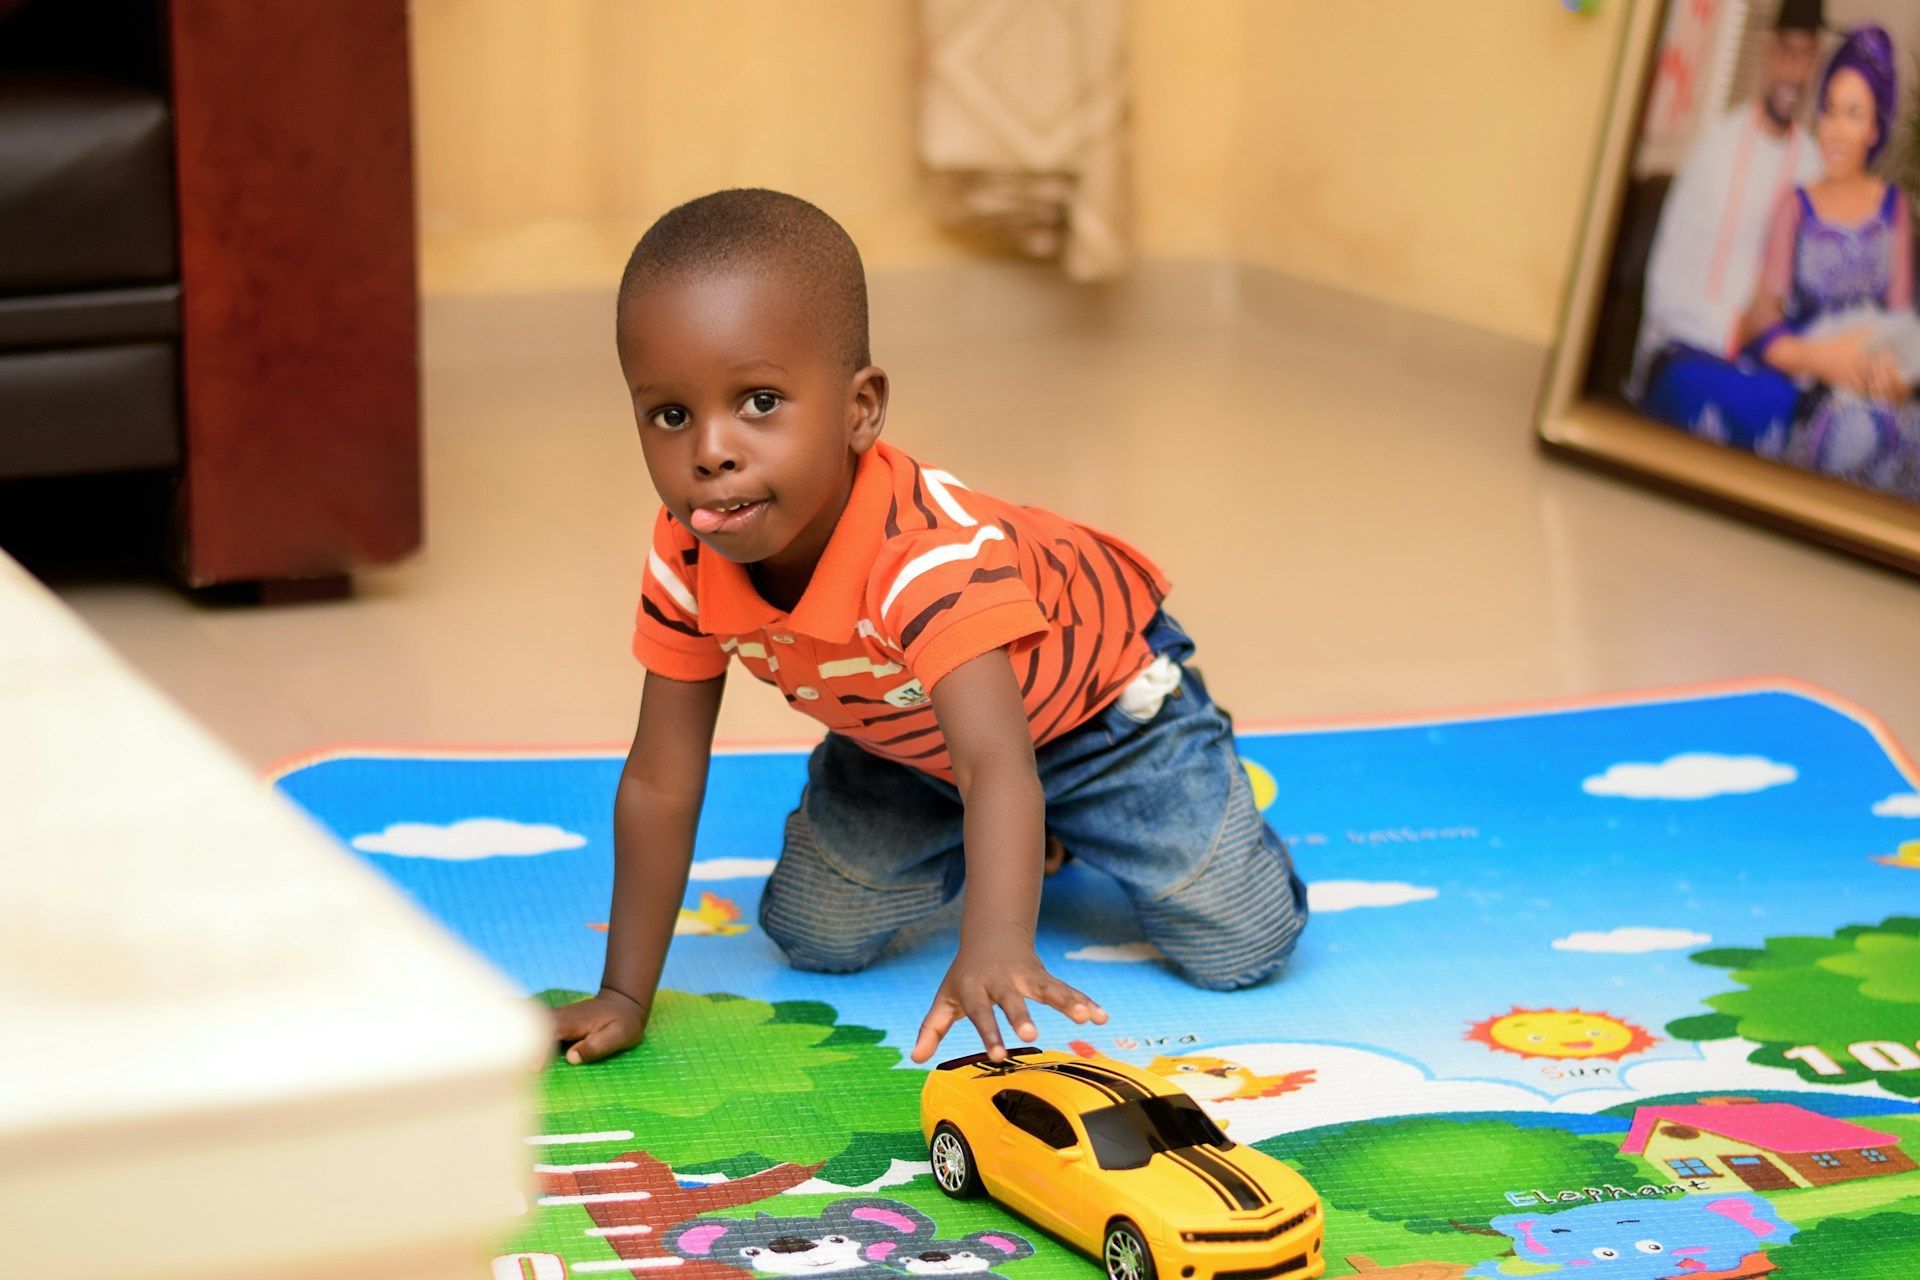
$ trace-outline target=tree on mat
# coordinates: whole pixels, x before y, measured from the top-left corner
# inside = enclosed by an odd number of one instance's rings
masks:
[[[1588,1138],[1551,1127],[1527,1127],[1485,1118],[1413,1117],[1339,1125],[1271,1138],[1255,1146],[1306,1171],[1326,1202],[1422,1233],[1457,1231],[1496,1235],[1488,1225],[1492,1216],[1513,1211],[1509,1191],[1616,1186],[1632,1191],[1646,1181],[1642,1171],[1615,1151],[1615,1143]]]
[[[629,1263],[655,1259],[655,1265],[671,1266],[680,1280],[740,1280],[741,1270],[720,1261],[677,1258],[660,1241],[670,1227],[697,1216],[747,1205],[797,1186],[813,1175],[819,1167],[785,1164],[748,1176],[695,1187],[682,1187],[671,1168],[643,1151],[630,1151],[602,1163],[614,1167],[540,1175],[546,1195],[585,1197],[584,1208],[618,1256]]]
[[[543,1113],[548,1133],[630,1130],[649,1155],[676,1170],[744,1174],[779,1164],[819,1166],[822,1178],[844,1185],[860,1185],[886,1172],[892,1159],[925,1160],[917,1119],[921,1072],[897,1069],[901,1053],[880,1043],[885,1033],[859,1025],[838,1025],[833,1007],[817,1002],[768,1003],[729,995],[660,991],[644,1044],[634,1050],[585,1067],[556,1063],[544,1073]],[[540,997],[550,1005],[578,999],[579,993],[548,991]]]
[[[1860,1219],[1834,1218],[1799,1233],[1788,1248],[1774,1250],[1767,1256],[1778,1266],[1771,1280],[1829,1280],[1851,1276],[1884,1278],[1920,1276],[1920,1216],[1901,1213],[1883,1213]]]
[[[1681,1018],[1667,1025],[1671,1036],[1699,1041],[1739,1037],[1758,1042],[1748,1061],[1791,1069],[1811,1083],[1837,1085],[1871,1081],[1901,1096],[1920,1097],[1920,1052],[1914,1047],[1920,1038],[1920,918],[1894,916],[1877,925],[1848,926],[1831,937],[1777,937],[1756,948],[1704,950],[1690,957],[1697,963],[1730,970],[1730,978],[1744,988],[1710,997],[1704,1002],[1716,1012]]]

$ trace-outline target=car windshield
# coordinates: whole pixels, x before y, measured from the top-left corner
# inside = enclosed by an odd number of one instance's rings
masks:
[[[1110,1106],[1086,1113],[1083,1119],[1099,1166],[1111,1170],[1139,1168],[1147,1163],[1154,1153],[1202,1145],[1224,1150],[1233,1145],[1193,1099],[1183,1096],[1160,1096]]]

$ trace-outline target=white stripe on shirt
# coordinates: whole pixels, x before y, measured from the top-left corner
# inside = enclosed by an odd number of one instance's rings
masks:
[[[893,582],[881,605],[882,616],[889,611],[900,593],[913,581],[925,573],[943,565],[972,558],[978,554],[985,542],[995,540],[1004,540],[1006,534],[996,525],[987,525],[979,528],[971,541],[965,544],[945,546],[922,554],[907,563]]]
[[[963,527],[973,527],[978,523],[957,502],[947,488],[948,483],[964,490],[966,486],[945,471],[923,468],[922,473],[928,491],[936,503],[950,518]]]
[[[864,656],[821,663],[817,669],[821,678],[833,678],[854,675],[870,675],[874,677],[886,677],[900,672],[903,668],[897,663],[877,664]]]
[[[681,579],[675,575],[655,549],[649,549],[648,567],[655,579],[673,600],[689,615],[698,617],[698,607],[695,598]]]

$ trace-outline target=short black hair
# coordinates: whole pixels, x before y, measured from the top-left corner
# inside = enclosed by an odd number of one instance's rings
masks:
[[[660,217],[638,241],[623,272],[616,307],[616,341],[631,299],[647,284],[658,279],[707,271],[744,269],[789,274],[806,291],[810,312],[831,332],[851,372],[870,364],[867,291],[862,261],[853,240],[833,218],[813,204],[791,195],[759,187],[722,190],[681,204]]]

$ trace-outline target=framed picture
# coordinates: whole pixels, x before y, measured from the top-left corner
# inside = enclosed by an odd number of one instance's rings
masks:
[[[1538,417],[1539,434],[1549,448],[1920,574],[1920,316],[1915,307],[1920,191],[1920,4],[1904,0],[1633,0],[1588,215]]]

